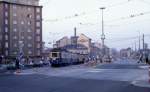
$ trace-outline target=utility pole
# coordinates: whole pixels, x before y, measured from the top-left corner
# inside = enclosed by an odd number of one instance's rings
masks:
[[[143,33],[143,40],[142,38],[143,42],[143,51],[145,51],[145,37]]]
[[[139,32],[139,52],[141,48],[141,42],[140,31]]]
[[[78,28],[74,27],[74,42],[73,42],[75,46],[76,49],[77,47],[77,38],[78,40],[77,33],[77,29]]]
[[[105,8],[106,7],[101,7],[100,9],[102,12],[102,32],[101,36],[102,44],[102,52],[104,56],[105,54],[105,45],[104,40],[105,40],[104,27],[104,22],[103,15],[103,11]]]
[[[136,45],[137,45],[135,40],[135,52],[137,51],[137,46]]]

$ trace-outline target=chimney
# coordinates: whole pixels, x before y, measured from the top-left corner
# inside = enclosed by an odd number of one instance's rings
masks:
[[[76,33],[76,26],[74,29],[74,36],[76,37],[77,36]]]

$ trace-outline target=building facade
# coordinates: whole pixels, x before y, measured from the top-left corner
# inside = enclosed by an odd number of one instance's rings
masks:
[[[91,50],[91,43],[92,45],[91,40],[91,39],[83,34],[79,34],[81,35],[78,37],[77,43],[80,44],[81,44],[87,47],[88,49],[89,54]]]
[[[132,49],[130,48],[126,48],[128,49],[121,49],[120,52],[120,57],[129,58],[130,58],[132,53]]]
[[[56,45],[55,43],[56,46],[54,46],[58,48],[62,47],[67,46],[65,45],[71,44],[71,40],[66,36],[60,39],[61,40],[56,41]]]
[[[1,10],[0,17],[0,55],[2,55],[6,57],[15,57],[21,52],[22,52],[24,56],[30,57],[41,56],[42,50],[42,6],[39,6],[39,0],[0,0],[0,12]]]

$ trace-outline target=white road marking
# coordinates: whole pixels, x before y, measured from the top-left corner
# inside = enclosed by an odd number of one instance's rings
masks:
[[[139,66],[139,68],[144,69],[148,69],[150,67],[148,66]]]

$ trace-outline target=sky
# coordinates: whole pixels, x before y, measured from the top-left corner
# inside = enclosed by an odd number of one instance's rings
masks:
[[[43,39],[45,43],[46,41],[46,46],[51,47],[53,42],[63,37],[64,36],[68,36],[68,37],[72,36],[74,31],[73,32],[74,27],[77,27],[77,33],[78,35],[82,33],[91,38],[93,42],[101,42],[101,25],[102,27],[101,18],[102,14],[100,9],[98,8],[103,7],[105,7],[104,14],[104,30],[106,38],[105,43],[108,47],[112,48],[116,48],[118,49],[130,47],[135,47],[135,43],[136,44],[138,48],[138,37],[142,38],[142,34],[145,34],[145,42],[149,44],[150,44],[150,1],[148,0],[41,0],[39,4],[43,6]]]

